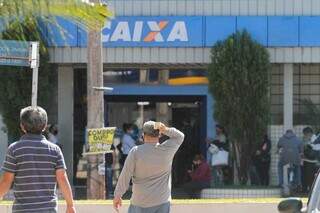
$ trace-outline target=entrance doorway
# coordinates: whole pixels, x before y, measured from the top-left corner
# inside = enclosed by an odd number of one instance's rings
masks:
[[[205,96],[161,96],[117,95],[106,95],[105,97],[106,115],[105,120],[108,126],[114,126],[120,129],[124,123],[131,123],[136,125],[140,130],[144,121],[151,120],[157,120],[158,113],[159,105],[166,105],[168,108],[166,115],[168,125],[175,127],[185,133],[185,140],[176,155],[173,163],[172,182],[174,187],[183,184],[185,181],[186,172],[192,163],[193,156],[197,153],[205,153],[206,121],[206,100]]]

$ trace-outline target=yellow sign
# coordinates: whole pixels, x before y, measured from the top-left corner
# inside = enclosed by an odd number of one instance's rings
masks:
[[[89,148],[89,152],[92,153],[92,152],[97,153],[105,152],[110,151],[111,147],[112,143],[113,145],[113,140],[116,127],[108,127],[106,128],[92,129],[88,129],[87,131],[87,135]]]

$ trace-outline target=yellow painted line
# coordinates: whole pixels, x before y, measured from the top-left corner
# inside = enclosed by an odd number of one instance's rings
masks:
[[[286,198],[259,198],[253,199],[247,198],[245,199],[188,199],[190,200],[184,199],[180,199],[172,200],[172,204],[175,205],[199,204],[223,204],[221,203],[229,204],[250,203],[257,203],[264,204],[262,203],[271,204],[277,204],[282,200]],[[75,201],[76,206],[77,205],[112,205],[112,200],[79,200]],[[12,205],[12,201],[0,201],[0,205]],[[123,204],[129,204],[130,200],[125,200],[124,199]],[[302,200],[305,204],[307,202],[307,198],[302,198]],[[61,200],[60,202],[59,200],[59,204],[65,204],[65,201]]]

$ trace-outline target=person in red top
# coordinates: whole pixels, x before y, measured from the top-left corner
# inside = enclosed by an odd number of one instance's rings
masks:
[[[199,154],[196,154],[193,160],[193,168],[192,170],[188,170],[188,173],[191,179],[191,181],[187,183],[183,186],[183,188],[188,195],[192,198],[198,198],[199,196],[200,191],[205,188],[210,188],[211,176],[211,170],[209,164],[205,161],[203,156]]]

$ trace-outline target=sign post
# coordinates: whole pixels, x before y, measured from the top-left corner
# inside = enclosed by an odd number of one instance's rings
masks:
[[[0,65],[7,66],[17,66],[30,67],[33,69],[32,86],[32,95],[31,106],[37,106],[37,102],[38,80],[38,72],[40,56],[39,55],[39,42],[14,41],[12,40],[0,40]]]
[[[33,107],[37,106],[37,102],[38,84],[38,77],[39,59],[39,43],[37,42],[31,42],[31,55],[31,68],[33,69],[32,86],[32,100],[31,102]]]

